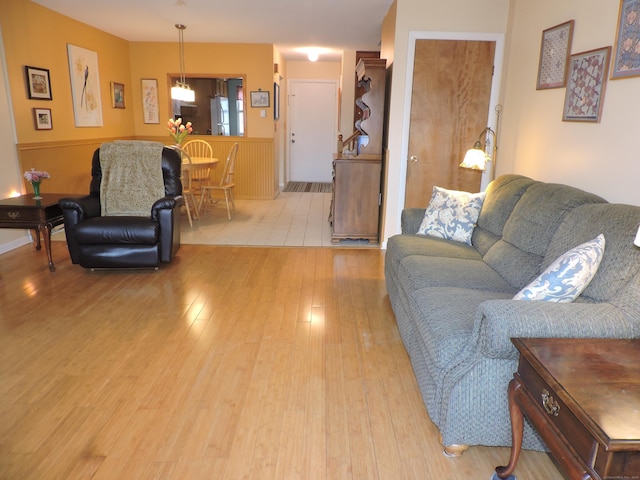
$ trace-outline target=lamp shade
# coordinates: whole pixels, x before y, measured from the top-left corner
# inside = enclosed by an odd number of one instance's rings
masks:
[[[490,160],[487,154],[481,149],[474,147],[466,152],[463,162],[460,165],[460,167],[465,168],[478,170],[485,171],[487,162]]]
[[[175,86],[171,88],[171,98],[175,100],[179,100],[187,102],[195,102],[195,92],[189,88],[182,86]]]
[[[634,241],[634,245],[640,247],[640,226],[639,228]]]

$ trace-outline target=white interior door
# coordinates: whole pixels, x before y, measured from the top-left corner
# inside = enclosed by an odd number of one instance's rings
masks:
[[[290,80],[289,85],[289,116],[290,120],[289,141],[289,180],[304,182],[331,182],[332,162],[332,156],[335,152],[337,143],[337,96],[338,86],[336,81],[316,81]]]

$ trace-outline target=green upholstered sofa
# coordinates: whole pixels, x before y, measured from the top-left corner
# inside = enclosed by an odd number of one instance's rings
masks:
[[[429,416],[439,429],[446,453],[457,455],[469,445],[510,446],[511,439],[507,394],[508,384],[517,368],[518,355],[510,340],[514,337],[640,337],[640,249],[632,244],[640,222],[640,207],[608,203],[598,196],[564,185],[539,182],[520,175],[505,175],[490,183],[470,245],[417,234],[425,209],[406,209],[402,215],[402,233],[388,240],[385,264],[386,285],[402,339],[410,358]],[[536,277],[559,256],[568,250],[601,234],[605,236],[606,248],[596,275],[581,295],[571,303],[512,300],[514,294]],[[523,448],[542,450],[546,448],[529,424],[525,424]]]

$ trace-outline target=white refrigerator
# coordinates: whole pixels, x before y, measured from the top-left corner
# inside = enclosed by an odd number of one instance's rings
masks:
[[[229,119],[229,102],[228,98],[220,96],[211,99],[211,121],[212,135],[230,136]]]

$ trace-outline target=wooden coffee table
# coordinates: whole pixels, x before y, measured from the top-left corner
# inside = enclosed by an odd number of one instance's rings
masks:
[[[619,480],[640,478],[640,340],[590,339],[511,339],[520,353],[519,368],[509,386],[508,392],[512,427],[513,443],[509,465],[496,468],[498,478],[508,478],[515,468],[520,453],[523,431],[523,414],[532,424],[545,442],[560,469],[571,479]]]
[[[36,250],[41,250],[40,234],[42,233],[50,272],[57,270],[52,260],[50,240],[52,228],[63,223],[62,212],[58,204],[60,198],[78,196],[73,194],[45,193],[42,199],[35,201],[33,193],[23,195],[0,200],[0,228],[27,229],[33,229],[36,237]]]

